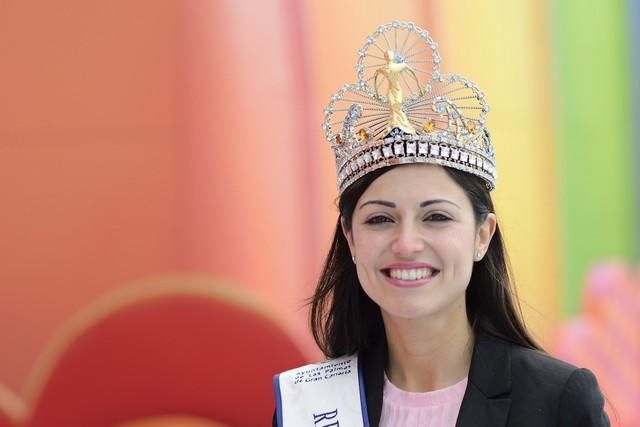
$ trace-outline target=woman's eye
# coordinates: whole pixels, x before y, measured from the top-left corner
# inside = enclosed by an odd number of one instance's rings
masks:
[[[450,221],[450,218],[447,216],[442,214],[436,213],[434,213],[425,218],[426,221],[430,221],[441,222]]]
[[[391,222],[391,219],[385,216],[379,215],[371,218],[366,221],[366,224],[373,224],[371,225],[379,224],[387,222]]]

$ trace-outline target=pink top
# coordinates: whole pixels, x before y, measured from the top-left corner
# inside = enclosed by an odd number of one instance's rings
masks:
[[[457,419],[467,384],[467,378],[449,387],[429,392],[409,392],[399,389],[390,382],[385,373],[383,392],[383,400],[380,427],[454,427]]]

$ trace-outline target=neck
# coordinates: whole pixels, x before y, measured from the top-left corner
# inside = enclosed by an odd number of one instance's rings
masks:
[[[434,316],[428,319],[406,319],[394,317],[383,313],[389,355],[387,369],[387,374],[390,381],[399,388],[407,391],[420,392],[436,390],[452,385],[462,380],[468,375],[474,341],[473,333],[466,316],[466,309],[463,302],[460,312]]]

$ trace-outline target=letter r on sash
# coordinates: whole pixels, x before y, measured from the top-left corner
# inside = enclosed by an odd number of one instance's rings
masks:
[[[326,420],[330,420],[334,418],[338,415],[338,411],[336,408],[335,410],[328,412],[317,414],[313,414],[314,420],[314,426],[318,424],[321,421]],[[327,427],[332,426],[339,426],[338,421],[336,421],[336,422],[332,424],[326,425]],[[321,426],[325,427],[325,425]]]

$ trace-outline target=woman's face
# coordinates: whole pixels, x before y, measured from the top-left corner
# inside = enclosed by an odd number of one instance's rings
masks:
[[[355,256],[358,276],[363,289],[372,300],[378,304],[385,315],[404,318],[419,318],[442,314],[453,309],[465,313],[465,291],[469,283],[474,262],[483,257],[495,229],[495,215],[490,213],[484,223],[476,225],[471,203],[461,187],[449,177],[441,166],[416,164],[397,167],[382,175],[371,184],[356,203],[350,232],[343,226],[351,252]]]

